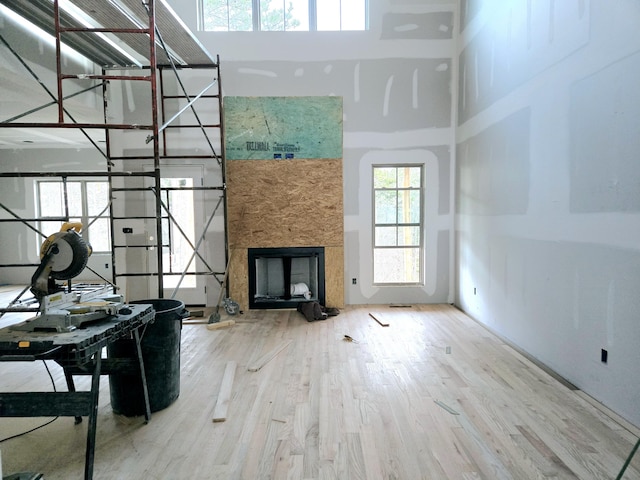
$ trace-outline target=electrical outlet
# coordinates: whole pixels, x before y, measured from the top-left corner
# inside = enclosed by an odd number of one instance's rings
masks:
[[[601,362],[605,364],[607,363],[608,359],[608,351],[605,349],[601,349]]]
[[[355,285],[357,284],[357,280],[356,278],[352,278],[352,284]]]

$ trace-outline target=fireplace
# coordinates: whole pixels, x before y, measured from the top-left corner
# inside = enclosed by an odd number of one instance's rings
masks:
[[[325,306],[325,270],[324,247],[286,247],[281,248],[248,248],[249,309],[294,308],[301,302],[316,301]]]

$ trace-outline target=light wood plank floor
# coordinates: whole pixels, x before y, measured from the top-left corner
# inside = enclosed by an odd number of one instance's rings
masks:
[[[128,418],[112,414],[106,377],[102,378],[95,467],[95,479],[372,479],[614,479],[636,441],[634,427],[615,421],[578,392],[567,388],[452,306],[423,305],[404,308],[354,306],[327,320],[309,323],[296,311],[251,311],[235,318],[239,323],[229,328],[209,331],[204,324],[183,326],[181,396],[171,407],[157,412],[145,426],[142,417]],[[42,472],[47,480],[82,479],[87,421],[75,426],[72,418],[61,418],[40,430],[0,444],[5,475],[21,471]],[[0,363],[0,388],[5,391],[51,390],[51,384],[42,363],[13,363]],[[213,412],[227,361],[237,362],[226,422],[212,423]],[[43,423],[46,419],[5,419],[0,419],[0,439]],[[255,373],[247,370],[256,360],[290,340],[290,344]],[[623,479],[640,479],[640,458],[636,455]],[[52,363],[50,367],[59,390],[65,389],[61,369]],[[391,325],[383,328],[369,316],[369,312],[382,312]],[[84,387],[88,379],[78,378],[79,387]],[[356,342],[344,341],[344,334],[351,336]]]

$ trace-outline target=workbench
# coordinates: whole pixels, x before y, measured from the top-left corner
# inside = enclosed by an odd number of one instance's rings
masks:
[[[121,373],[139,372],[142,385],[145,405],[145,422],[150,420],[149,400],[144,365],[140,343],[146,325],[155,318],[155,312],[151,304],[124,305],[117,315],[111,316],[85,324],[73,331],[64,333],[39,331],[32,332],[16,329],[14,325],[0,329],[0,361],[22,361],[53,360],[63,368],[69,392],[40,392],[0,393],[0,417],[73,416],[79,424],[84,416],[88,417],[84,480],[91,480],[93,476],[100,376]],[[103,349],[111,343],[124,338],[134,338],[136,347],[136,358],[102,358]],[[73,379],[73,375],[90,375],[92,379],[90,391],[76,391]]]

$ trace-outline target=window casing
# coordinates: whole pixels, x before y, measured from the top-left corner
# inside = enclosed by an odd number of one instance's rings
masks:
[[[197,0],[199,9],[199,29],[206,31],[360,31],[368,30],[368,0]]]
[[[423,165],[382,165],[373,167],[373,283],[377,285],[395,285],[422,284],[424,276],[423,267],[423,200],[424,196]]]
[[[67,181],[48,181],[36,181],[36,201],[39,219],[38,228],[44,235],[50,235],[59,231],[66,218],[72,222],[81,222],[83,226],[81,234],[84,240],[90,244],[94,253],[106,253],[111,251],[111,243],[109,213],[108,209],[109,201],[109,187],[108,182],[102,181],[79,180]],[[42,236],[38,236],[38,250],[43,240]]]

